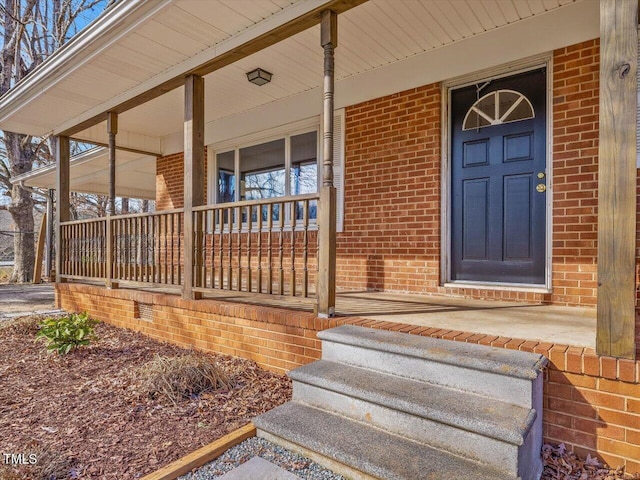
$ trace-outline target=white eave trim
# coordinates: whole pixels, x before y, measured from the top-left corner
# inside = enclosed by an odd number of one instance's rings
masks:
[[[16,112],[16,110],[37,99],[39,95],[55,85],[58,81],[71,73],[79,66],[89,61],[132,30],[162,9],[173,2],[173,0],[128,0],[118,2],[108,9],[92,23],[76,35],[73,39],[63,46],[25,78],[0,98],[0,124]]]
[[[70,166],[78,165],[83,163],[90,162],[96,158],[105,154],[107,151],[107,147],[94,147],[74,156],[70,160]],[[27,181],[32,178],[37,177],[52,172],[56,171],[56,164],[53,163],[14,177],[10,179],[11,183],[15,185],[15,184]]]

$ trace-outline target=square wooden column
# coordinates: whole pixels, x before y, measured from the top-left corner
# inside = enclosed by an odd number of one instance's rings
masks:
[[[598,186],[598,272],[597,319],[597,350],[599,354],[628,358],[635,358],[635,300],[636,192],[636,144],[638,0],[600,0],[600,84],[599,157]]]
[[[57,136],[55,142],[56,172],[56,215],[55,250],[56,254],[55,269],[55,280],[57,284],[66,281],[61,278],[61,267],[63,263],[62,233],[61,223],[69,221],[70,217],[70,146],[69,137],[63,136]]]
[[[182,291],[183,298],[188,299],[201,298],[202,294],[198,292],[194,292],[192,288],[201,286],[200,269],[195,268],[195,260],[202,252],[196,251],[194,214],[193,208],[204,204],[205,153],[204,142],[204,78],[196,75],[189,75],[185,80],[184,139],[184,267],[184,275]]]
[[[321,45],[324,50],[323,116],[323,140],[322,183],[318,209],[318,271],[317,288],[318,316],[325,318],[334,316],[335,312],[336,282],[336,189],[333,183],[333,172],[334,154],[333,150],[334,124],[334,73],[335,69],[334,50],[337,46],[337,14],[332,11],[323,11],[321,25]]]
[[[116,137],[118,130],[118,115],[113,112],[108,112],[107,117],[108,145],[109,155],[109,196],[108,213],[111,215],[115,215],[116,179]]]

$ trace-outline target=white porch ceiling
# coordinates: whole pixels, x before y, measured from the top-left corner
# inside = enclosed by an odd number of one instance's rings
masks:
[[[51,87],[19,105],[5,105],[0,98],[0,128],[39,135],[55,131],[86,112],[98,109],[116,97],[124,98],[142,84],[207,52],[217,45],[304,4],[322,4],[319,0],[158,0],[152,10],[148,7],[126,25],[127,30],[87,57],[84,62],[67,72]],[[336,75],[338,81],[346,79],[540,15],[548,14],[578,0],[370,0],[339,16],[339,46],[336,51]],[[319,45],[319,27],[314,27],[206,76],[206,120],[210,122],[241,113],[318,88],[322,82],[322,50]],[[120,115],[119,144],[140,133],[155,153],[161,144],[160,138],[182,131],[183,103],[182,88],[178,88]],[[245,72],[259,66],[273,73],[273,81],[261,88],[246,82]],[[104,126],[98,125],[75,136],[88,140],[104,141]],[[141,148],[131,139],[130,147]]]
[[[534,16],[546,13],[572,3],[577,0],[369,0],[368,2],[344,13],[339,16],[339,45],[336,51],[336,81],[342,80],[479,35]],[[319,43],[320,29],[316,26],[206,76],[205,87],[206,121],[210,122],[251,110],[263,105],[319,88],[322,84],[323,53]],[[179,88],[122,114],[120,118],[121,128],[146,135],[163,137],[182,130],[183,89]],[[246,80],[245,73],[257,67],[262,68],[274,74],[272,82],[258,88]]]

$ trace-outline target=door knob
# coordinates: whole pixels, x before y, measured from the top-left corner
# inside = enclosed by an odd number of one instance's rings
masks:
[[[546,185],[541,183],[536,186],[537,193],[538,192],[542,193],[546,191]]]

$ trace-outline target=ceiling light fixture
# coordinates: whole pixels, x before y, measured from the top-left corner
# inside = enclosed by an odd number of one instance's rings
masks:
[[[272,74],[260,68],[255,69],[246,73],[248,80],[256,85],[261,86],[266,84],[270,82],[272,77]]]

